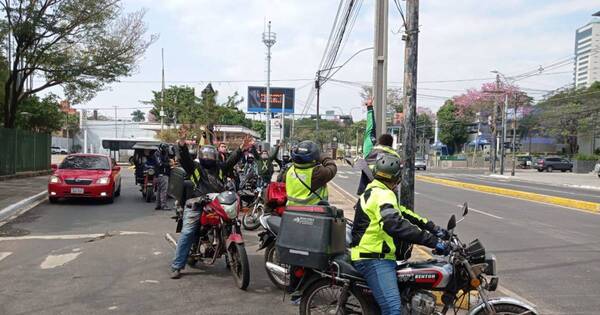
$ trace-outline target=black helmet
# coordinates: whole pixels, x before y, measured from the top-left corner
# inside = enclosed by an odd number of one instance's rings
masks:
[[[216,148],[212,145],[205,145],[200,148],[198,155],[199,160],[217,160],[218,156],[218,152]]]
[[[311,163],[315,162],[319,159],[320,155],[320,150],[318,145],[314,141],[306,140],[301,142],[295,147],[293,149],[291,153],[292,158],[293,162],[300,164]]]
[[[376,161],[374,171],[374,178],[388,182],[396,183],[400,181],[401,177],[402,166],[400,158],[391,154],[382,154]]]

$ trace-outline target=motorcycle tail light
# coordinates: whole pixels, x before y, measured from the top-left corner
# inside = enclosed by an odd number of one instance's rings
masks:
[[[297,278],[301,278],[303,277],[305,272],[304,270],[305,269],[301,267],[294,269],[294,276]]]

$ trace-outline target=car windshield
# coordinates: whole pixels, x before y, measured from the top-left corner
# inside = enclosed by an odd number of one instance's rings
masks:
[[[104,157],[96,156],[67,156],[60,165],[59,169],[81,169],[104,170],[109,170],[109,166],[108,159]]]

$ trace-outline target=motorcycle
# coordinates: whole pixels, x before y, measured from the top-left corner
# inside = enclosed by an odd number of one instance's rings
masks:
[[[151,202],[156,199],[154,194],[156,187],[154,178],[155,174],[155,170],[153,166],[145,164],[143,172],[143,183],[141,187],[142,194],[146,202]]]
[[[265,186],[261,178],[258,178],[253,188],[247,187],[246,191],[250,191],[250,193],[242,192],[243,194],[251,196],[251,198],[245,200],[252,200],[244,207],[245,211],[242,217],[242,224],[245,230],[256,230],[261,224],[259,218],[265,213],[264,196],[264,190]]]
[[[209,265],[213,265],[217,259],[225,256],[225,262],[227,267],[231,272],[238,288],[244,290],[249,286],[250,274],[249,263],[241,231],[241,225],[238,218],[240,207],[240,202],[238,197],[234,192],[226,191],[219,194],[215,193],[211,193],[204,196],[190,199],[186,201],[185,207],[199,207],[201,209],[199,236],[198,240],[191,248],[188,258],[188,264],[193,266],[202,260],[205,264]],[[178,231],[182,228],[183,212],[178,212],[176,218]],[[209,261],[204,262],[204,258]]]
[[[397,269],[397,278],[403,305],[402,314],[423,315],[446,315],[451,308],[457,314],[457,305],[469,296],[470,291],[477,291],[479,295],[478,303],[469,309],[468,315],[517,314],[538,315],[537,311],[531,306],[519,300],[506,297],[490,298],[488,293],[495,291],[498,285],[498,277],[496,273],[496,258],[487,252],[479,240],[475,240],[468,244],[463,243],[454,232],[455,227],[469,213],[466,202],[463,209],[463,218],[457,222],[454,214],[450,219],[447,227],[450,234],[450,254],[446,257],[435,257],[429,260],[420,262],[400,262]],[[327,269],[321,270],[293,266],[290,270],[274,264],[268,264],[268,269],[286,279],[286,283],[295,282],[291,286],[302,293],[299,314],[379,314],[378,308],[371,291],[361,273],[354,268],[347,253],[330,259]],[[440,310],[436,305],[436,299],[432,291],[441,292],[443,305]],[[290,274],[295,277],[292,282]]]

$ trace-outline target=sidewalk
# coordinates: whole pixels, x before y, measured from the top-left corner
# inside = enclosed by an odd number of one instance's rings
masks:
[[[582,174],[568,172],[564,173],[559,171],[550,173],[546,172],[539,172],[536,170],[517,170],[514,176],[510,176],[510,172],[504,174],[506,175],[491,174],[490,177],[521,181],[565,187],[600,190],[600,179],[597,175],[592,173]]]
[[[0,221],[1,221],[11,216],[20,210],[20,206],[24,207],[31,206],[32,203],[41,201],[45,199],[46,195],[41,193],[47,191],[47,187],[49,175],[43,175],[45,176],[40,176],[7,180],[5,181],[0,181]],[[35,196],[37,197],[24,203],[18,204],[22,201]],[[16,204],[17,208],[13,208]]]

